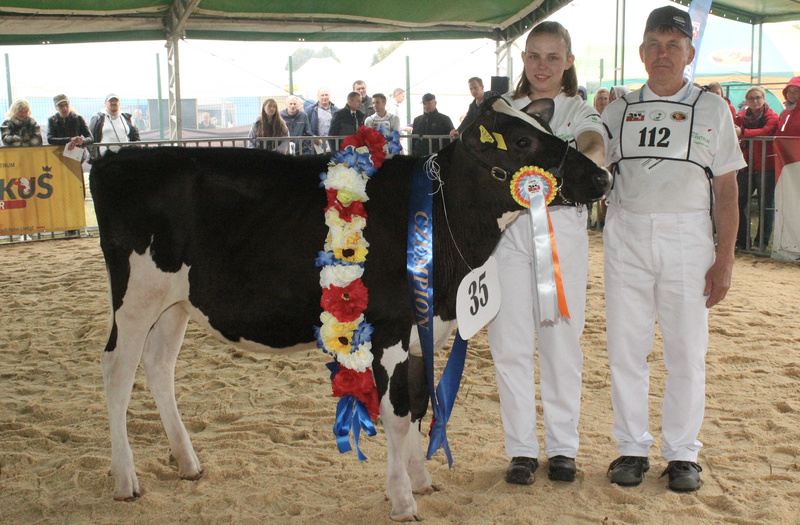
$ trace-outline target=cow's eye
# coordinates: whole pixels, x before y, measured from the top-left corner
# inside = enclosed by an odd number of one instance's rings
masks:
[[[526,148],[530,147],[532,142],[529,138],[525,137],[521,138],[517,141],[517,146],[521,148]]]

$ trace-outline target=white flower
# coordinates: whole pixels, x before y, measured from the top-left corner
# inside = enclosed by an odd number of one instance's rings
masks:
[[[373,356],[371,352],[371,342],[366,342],[358,347],[358,351],[349,353],[337,353],[336,358],[341,365],[347,368],[355,370],[359,372],[365,372],[367,368],[371,367],[373,359]]]
[[[362,267],[356,264],[348,264],[344,265],[331,265],[323,267],[320,273],[320,287],[327,288],[332,285],[339,287],[345,287],[355,280],[362,277],[364,270]]]
[[[365,225],[365,220],[361,217],[360,220],[354,220],[350,223],[344,222],[344,227],[331,227],[325,243],[324,248],[327,251],[338,249],[348,249],[365,248],[369,247],[369,243],[363,238],[362,231]]]
[[[329,166],[328,172],[324,184],[326,189],[346,190],[353,196],[352,200],[358,200],[364,202],[367,200],[366,191],[366,185],[368,178],[354,169],[350,168],[343,164],[337,164],[333,166]]]

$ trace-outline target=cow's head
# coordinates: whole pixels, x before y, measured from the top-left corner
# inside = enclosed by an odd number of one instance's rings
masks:
[[[567,203],[589,203],[602,197],[611,186],[611,178],[609,173],[562,140],[552,134],[547,123],[553,115],[554,104],[551,99],[536,100],[528,106],[525,112],[515,110],[500,96],[484,101],[478,118],[461,135],[463,149],[471,160],[497,180],[508,182],[510,191],[511,178],[521,167],[532,166],[542,168],[555,176],[561,201]]]

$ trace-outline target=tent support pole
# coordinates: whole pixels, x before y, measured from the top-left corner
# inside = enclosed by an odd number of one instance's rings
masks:
[[[168,69],[168,85],[169,106],[170,140],[179,140],[183,137],[181,127],[182,123],[180,89],[180,74],[179,67],[178,38],[171,38],[167,41]]]

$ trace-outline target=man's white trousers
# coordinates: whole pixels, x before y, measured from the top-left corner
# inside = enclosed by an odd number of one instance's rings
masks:
[[[647,456],[654,439],[649,432],[648,400],[649,386],[649,366],[646,359],[653,349],[656,320],[660,326],[663,342],[663,356],[667,374],[662,410],[662,454],[667,461],[679,460],[696,462],[701,444],[697,439],[704,415],[705,389],[705,359],[708,342],[708,311],[704,294],[705,275],[713,263],[715,252],[709,212],[635,214],[609,204],[604,231],[604,266],[608,355],[611,373],[611,390],[614,418],[613,435],[620,455]]]

